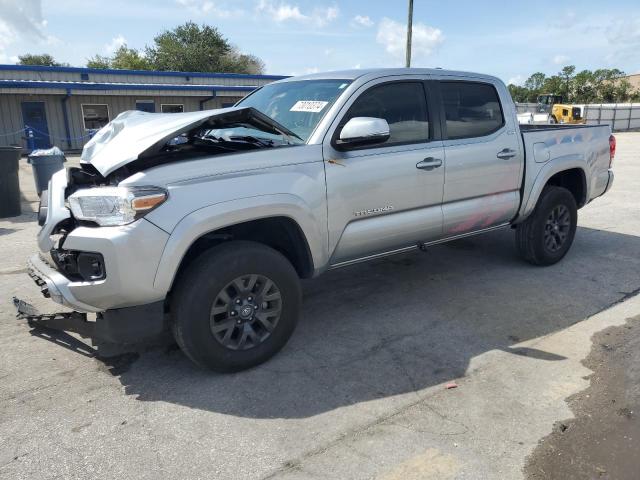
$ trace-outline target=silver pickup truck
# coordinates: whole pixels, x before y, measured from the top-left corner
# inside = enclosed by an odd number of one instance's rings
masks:
[[[58,171],[52,178],[40,209],[39,253],[30,259],[30,274],[50,298],[79,312],[94,312],[103,337],[121,342],[171,329],[182,350],[197,364],[219,371],[236,371],[262,363],[283,347],[295,328],[301,307],[300,279],[315,277],[327,270],[509,226],[515,230],[516,249],[525,260],[537,265],[554,265],[569,251],[576,230],[577,210],[612,187],[615,141],[609,126],[519,126],[512,98],[502,81],[491,76],[434,69],[382,69],[335,72],[285,79],[260,88],[231,108],[175,114],[123,113],[98,132],[83,150],[81,167]]]

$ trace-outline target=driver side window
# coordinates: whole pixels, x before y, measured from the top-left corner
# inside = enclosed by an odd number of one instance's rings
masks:
[[[429,125],[425,91],[422,82],[396,82],[375,86],[366,91],[356,99],[341,122],[342,126],[352,118],[357,117],[372,117],[385,119],[389,125],[390,131],[390,137],[385,143],[378,145],[384,147],[398,144],[421,143],[429,141]]]

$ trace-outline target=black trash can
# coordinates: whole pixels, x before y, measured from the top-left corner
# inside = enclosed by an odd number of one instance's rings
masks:
[[[17,146],[0,146],[0,218],[17,216],[21,214],[21,202],[18,172],[20,159],[22,148]]]
[[[37,195],[40,196],[43,190],[47,190],[49,181],[54,173],[63,168],[66,159],[62,151],[56,147],[44,150],[35,150],[31,152],[28,157],[28,163],[32,165],[33,174],[36,186]]]

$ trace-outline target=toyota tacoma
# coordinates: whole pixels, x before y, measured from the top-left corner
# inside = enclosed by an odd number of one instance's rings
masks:
[[[294,331],[301,309],[300,279],[314,278],[327,270],[506,227],[515,229],[515,247],[524,260],[543,267],[563,259],[574,239],[579,209],[611,188],[615,140],[608,125],[519,125],[515,107],[505,84],[493,76],[436,69],[378,69],[326,73],[285,79],[259,88],[231,108],[186,113],[156,114],[134,111],[124,112],[99,131],[84,147],[80,166],[55,172],[41,201],[39,252],[29,260],[29,273],[51,299],[80,313],[95,312],[99,332],[111,340],[126,342],[170,329],[185,354],[197,364],[218,371],[238,371],[264,362],[281,349]]]

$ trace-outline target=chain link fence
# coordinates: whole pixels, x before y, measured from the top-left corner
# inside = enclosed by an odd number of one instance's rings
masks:
[[[582,112],[587,124],[592,125],[607,124],[612,125],[613,131],[625,131],[629,130],[640,129],[640,103],[621,103],[617,104],[576,104],[574,105],[582,108]],[[537,103],[516,103],[516,109],[518,113],[536,112]]]

